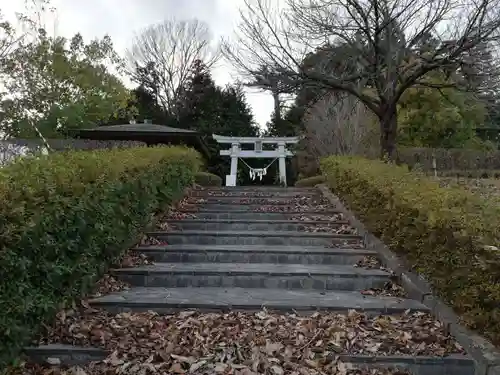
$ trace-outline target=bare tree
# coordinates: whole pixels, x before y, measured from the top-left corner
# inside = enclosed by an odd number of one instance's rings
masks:
[[[281,105],[280,94],[286,93],[287,91],[283,86],[280,80],[278,75],[273,72],[266,66],[262,66],[259,73],[254,76],[250,82],[245,82],[244,86],[250,87],[254,87],[259,88],[266,91],[270,91],[273,97],[274,103],[274,109],[275,119],[277,122],[281,121]]]
[[[203,61],[206,66],[211,67],[217,62],[220,56],[220,46],[214,45],[210,30],[207,24],[196,19],[182,20],[171,19],[158,24],[150,26],[135,37],[131,48],[127,50],[126,57],[129,72],[133,80],[151,90],[162,107],[167,111],[175,114],[176,100],[180,89],[186,82],[189,77],[193,63],[197,60]]]
[[[273,0],[245,0],[245,7],[241,11],[242,20],[234,43],[225,41],[223,48],[225,54],[244,75],[255,76],[261,66],[271,66],[280,77],[280,81],[292,88],[304,85],[314,85],[323,90],[344,92],[357,98],[377,116],[380,126],[380,143],[382,153],[392,157],[396,142],[397,126],[397,105],[402,95],[408,88],[423,85],[437,88],[457,84],[449,80],[443,85],[430,81],[428,73],[439,70],[444,71],[455,80],[461,75],[461,67],[470,63],[466,54],[481,43],[497,43],[500,24],[500,0],[308,0],[287,0],[281,8]],[[316,55],[315,64],[303,64],[312,52]],[[431,38],[437,42],[428,49],[427,41]]]
[[[342,93],[329,93],[312,105],[305,113],[303,119],[304,131],[308,149],[311,154],[318,158],[331,154],[342,155],[356,155],[366,154],[367,150],[371,146],[378,146],[378,140],[370,139],[373,134],[372,121],[374,120],[372,115],[363,103],[354,96]]]
[[[2,20],[2,16],[0,13],[0,64],[7,55],[8,55],[18,40],[18,37],[15,36],[14,28],[6,20]]]

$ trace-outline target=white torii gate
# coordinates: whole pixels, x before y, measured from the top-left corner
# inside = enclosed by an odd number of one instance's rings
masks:
[[[226,176],[226,186],[236,186],[238,163],[238,158],[271,158],[279,160],[279,170],[280,182],[286,186],[286,167],[285,158],[295,155],[291,151],[286,148],[286,144],[295,144],[299,142],[299,137],[241,137],[221,136],[214,134],[211,136],[220,144],[230,144],[231,148],[227,150],[220,150],[220,156],[231,156],[231,161],[230,174]],[[241,150],[240,144],[254,144],[254,150]],[[263,150],[262,144],[275,144],[278,146],[273,150]]]

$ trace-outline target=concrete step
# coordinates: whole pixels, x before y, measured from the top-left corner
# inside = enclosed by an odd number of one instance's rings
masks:
[[[391,297],[382,297],[366,296],[358,292],[301,290],[238,288],[174,288],[152,287],[134,287],[130,289],[97,298],[89,301],[92,307],[105,309],[112,312],[135,311],[146,311],[151,310],[161,313],[171,313],[175,311],[189,309],[198,309],[203,311],[238,310],[247,310],[256,311],[265,307],[271,310],[286,311],[303,311],[326,310],[344,312],[354,309],[360,311],[377,314],[386,313],[401,313],[407,310],[429,312],[426,306],[414,300]]]
[[[24,350],[24,354],[29,358],[31,363],[46,365],[55,359],[59,360],[61,366],[82,366],[95,361],[95,362],[104,360],[108,357],[110,353],[103,349],[95,347],[82,347],[64,344],[49,344],[37,346],[27,347]]]
[[[414,375],[475,375],[475,361],[470,357],[465,355],[455,354],[444,357],[432,356],[418,356],[394,355],[386,356],[384,355],[378,356],[341,354],[337,357],[341,362],[351,364],[356,367],[370,368],[396,368],[401,370],[405,370]]]
[[[371,368],[393,368],[404,369],[415,375],[475,375],[475,362],[470,356],[456,354],[443,357],[419,356],[398,355],[382,356],[373,356],[354,354],[338,354],[338,358],[341,362],[355,366],[359,366]],[[103,349],[91,347],[80,347],[71,345],[55,344],[49,344],[36,347],[27,347],[24,351],[32,363],[44,365],[57,358],[62,366],[83,366],[94,361],[101,361],[108,357],[111,353]]]
[[[165,241],[170,245],[187,244],[214,245],[241,245],[298,246],[329,246],[335,243],[359,243],[363,238],[357,235],[343,234],[316,233],[285,231],[278,232],[262,231],[172,231],[170,232],[148,232],[147,235],[160,240]]]
[[[226,187],[228,186],[202,188],[194,189],[194,191],[229,192],[247,192],[251,191],[262,192],[278,192],[282,193],[287,192],[299,193],[300,192],[316,192],[319,190],[314,187],[284,187],[264,185],[249,185],[245,186]]]
[[[256,220],[287,220],[291,218],[301,216],[318,218],[315,220],[329,220],[338,221],[334,216],[339,214],[340,212],[333,209],[328,211],[316,211],[312,210],[304,211],[274,212],[254,212],[246,210],[236,210],[228,211],[219,209],[213,210],[209,210],[205,209],[200,211],[193,207],[192,209],[184,208],[180,209],[179,212],[191,213],[195,215],[197,219],[213,219],[217,220],[222,219]]]
[[[313,223],[301,221],[283,220],[252,220],[230,219],[207,220],[199,219],[188,219],[184,220],[167,220],[163,222],[171,224],[173,228],[180,230],[196,231],[197,230],[220,231],[239,231],[243,230],[270,231],[292,231],[309,232],[314,229],[329,228],[335,229],[348,224],[347,220],[337,221],[317,221]]]
[[[319,209],[312,205],[303,205],[301,208],[296,205],[282,204],[284,205],[266,204],[237,204],[205,203],[194,203],[189,205],[199,212],[220,210],[218,211],[235,212],[279,212],[277,213],[295,211],[309,211],[313,210],[319,212],[334,210],[336,209],[333,207],[326,209]]]
[[[216,197],[190,197],[187,202],[190,204],[197,204],[201,205],[210,204],[208,205],[217,204],[222,206],[227,205],[279,205],[277,206],[300,204],[306,205],[319,204],[325,204],[323,197],[319,195],[314,196],[284,197],[281,196],[277,197],[226,197],[222,196]]]
[[[195,244],[189,245],[151,246],[141,246],[136,250],[143,253],[157,262],[184,262],[188,263],[195,262],[234,263],[264,263],[287,264],[330,264],[353,265],[355,264],[366,256],[377,256],[376,252],[372,250],[362,249],[334,248],[328,249],[321,247],[279,246],[247,245],[202,245]]]
[[[226,190],[227,191],[199,190],[192,190],[189,195],[193,197],[204,198],[208,197],[221,198],[298,198],[306,196],[307,197],[314,197],[321,196],[321,192],[317,189],[315,190],[293,191],[278,191],[280,190],[272,191],[267,191],[259,190],[261,191],[241,190],[232,191]]]
[[[112,274],[133,286],[160,287],[206,287],[300,289],[357,291],[372,288],[382,288],[391,278],[390,273],[377,269],[370,269],[358,268],[351,265],[313,265],[258,263],[158,263],[153,265],[116,269],[112,270]]]

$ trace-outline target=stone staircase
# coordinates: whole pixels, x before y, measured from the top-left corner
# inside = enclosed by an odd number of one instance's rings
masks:
[[[366,256],[376,256],[375,252],[361,248],[331,247],[351,242],[359,247],[363,238],[354,234],[334,234],[326,232],[305,232],[300,228],[324,225],[342,226],[346,221],[331,221],[338,213],[333,208],[314,211],[312,205],[303,205],[298,212],[288,203],[294,196],[318,201],[322,198],[318,189],[290,188],[241,188],[195,191],[190,201],[197,206],[183,210],[196,215],[196,219],[171,222],[175,230],[167,232],[158,231],[147,233],[152,237],[165,242],[169,245],[140,247],[140,251],[155,260],[155,265],[113,270],[114,274],[134,287],[127,291],[102,297],[92,301],[92,306],[106,308],[114,312],[154,310],[164,312],[173,312],[180,309],[225,310],[259,310],[263,308],[284,311],[314,310],[318,309],[343,312],[354,309],[371,313],[400,313],[408,310],[428,311],[425,306],[414,300],[391,297],[364,296],[360,291],[375,288],[382,288],[391,278],[390,272],[354,266]],[[325,220],[303,221],[311,217]],[[302,220],[290,220],[300,216]]]
[[[152,232],[148,235],[167,244],[158,246],[142,246],[137,249],[154,260],[155,264],[112,270],[115,276],[132,285],[131,289],[90,300],[91,307],[115,312],[139,312],[153,310],[159,313],[171,313],[193,309],[209,312],[218,311],[243,311],[256,312],[265,309],[282,313],[310,314],[314,310],[346,313],[354,309],[370,316],[409,313],[416,311],[426,313],[430,310],[418,301],[403,297],[363,293],[368,290],[382,290],[394,277],[389,270],[356,266],[365,259],[378,256],[376,252],[363,247],[363,238],[353,233],[332,233],[321,228],[342,228],[348,224],[333,207],[326,207],[317,188],[235,187],[193,191],[189,200],[192,204],[182,210],[193,214],[194,218],[168,221],[173,230]],[[435,356],[390,355],[374,357],[339,353],[346,361],[369,364],[395,365],[409,369],[416,374],[432,375],[436,374],[474,375],[474,362],[466,355],[453,355],[442,358]],[[291,206],[293,198],[300,203]]]

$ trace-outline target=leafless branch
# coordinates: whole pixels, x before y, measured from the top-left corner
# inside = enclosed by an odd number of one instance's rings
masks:
[[[332,154],[341,155],[358,155],[365,154],[366,149],[372,146],[378,146],[377,139],[370,138],[373,129],[371,125],[374,119],[369,110],[356,98],[350,95],[340,93],[326,95],[309,108],[304,116],[303,123],[309,152],[316,157],[319,158]]]
[[[385,152],[392,154],[397,132],[397,104],[405,90],[422,82],[422,78],[433,71],[442,70],[460,83],[465,76],[465,68],[471,67],[471,56],[482,46],[496,45],[499,40],[500,18],[500,0],[308,0],[286,0],[286,4],[280,7],[272,0],[245,0],[245,6],[241,13],[241,22],[234,40],[223,42],[223,53],[248,80],[259,74],[263,67],[269,67],[282,84],[290,90],[296,90],[306,86],[314,86],[322,90],[345,93],[354,96],[376,115],[380,124],[381,146]]]
[[[220,47],[213,44],[211,32],[207,24],[196,19],[182,20],[170,19],[156,25],[152,25],[136,36],[131,47],[126,54],[128,70],[133,80],[140,84],[144,84],[144,76],[139,73],[140,69],[150,69],[154,71],[155,76],[150,84],[155,86],[157,90],[156,95],[160,105],[166,110],[173,112],[179,89],[187,82],[193,63],[197,60],[201,60],[209,67],[214,65],[220,58]]]

